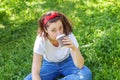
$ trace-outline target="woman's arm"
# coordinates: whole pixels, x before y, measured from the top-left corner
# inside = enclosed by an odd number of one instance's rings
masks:
[[[66,47],[71,48],[71,55],[74,63],[76,67],[80,68],[81,69],[84,65],[84,59],[81,53],[80,52],[79,48],[76,47],[71,40],[67,37],[66,37],[61,41],[63,41],[63,45],[64,43]]]
[[[33,56],[32,69],[32,80],[41,80],[40,77],[39,73],[40,74],[41,63],[42,61],[42,55],[40,55],[36,53],[34,53]]]
[[[74,47],[71,51],[71,55],[73,59],[74,63],[76,66],[77,67],[81,69],[84,65],[84,59],[81,53],[80,52],[79,48]]]

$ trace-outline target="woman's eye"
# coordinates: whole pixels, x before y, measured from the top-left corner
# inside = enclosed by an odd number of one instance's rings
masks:
[[[52,32],[56,32],[56,30],[52,30]]]
[[[59,30],[62,30],[63,28],[64,27],[60,27]]]
[[[59,29],[61,30],[61,26]]]

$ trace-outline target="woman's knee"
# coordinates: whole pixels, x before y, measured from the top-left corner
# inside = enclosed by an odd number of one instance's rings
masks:
[[[92,73],[90,69],[87,67],[85,66],[78,72],[80,80],[92,80]]]

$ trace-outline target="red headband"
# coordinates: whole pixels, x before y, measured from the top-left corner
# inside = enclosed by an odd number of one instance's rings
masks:
[[[46,25],[49,20],[54,18],[58,16],[58,14],[56,13],[50,13],[52,14],[48,15],[45,17],[43,22],[44,26]]]

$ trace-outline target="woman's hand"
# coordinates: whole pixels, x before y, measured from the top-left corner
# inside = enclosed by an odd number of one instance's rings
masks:
[[[65,46],[72,49],[73,50],[76,48],[74,44],[68,37],[64,37],[62,41]]]

